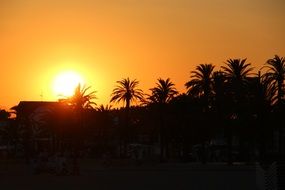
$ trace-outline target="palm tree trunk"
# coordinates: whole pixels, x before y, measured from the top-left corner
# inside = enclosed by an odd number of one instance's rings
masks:
[[[124,124],[122,127],[121,133],[120,135],[121,141],[120,145],[121,147],[121,151],[120,151],[122,155],[119,156],[122,157],[126,157],[127,153],[127,144],[128,138],[129,134],[128,136],[129,124],[129,117],[130,105],[130,101],[128,98],[126,101],[125,113],[125,117]]]
[[[164,159],[165,161],[167,150],[166,152],[167,141],[166,136],[165,119],[164,121],[165,113],[165,108],[163,104],[159,106],[159,117],[160,121],[159,132],[159,136],[160,152],[160,162],[164,162]]]
[[[282,125],[279,125],[278,128],[278,150],[279,156],[280,158],[284,156],[282,155],[283,153],[282,148],[283,150],[282,140],[283,142],[282,137]],[[281,110],[282,98],[282,88],[283,80],[279,80],[278,83],[278,112],[279,114]]]
[[[228,130],[227,140],[228,148],[228,164],[231,165],[232,165],[233,161],[232,156],[232,143],[233,137],[232,130],[232,126],[227,126],[229,127]]]
[[[164,126],[164,122],[162,117],[161,116],[160,121],[159,133],[159,137],[160,153],[160,161],[163,162],[165,157],[165,141]]]

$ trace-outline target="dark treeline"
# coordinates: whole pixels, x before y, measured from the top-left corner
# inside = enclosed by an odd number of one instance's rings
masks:
[[[214,161],[227,161],[230,165],[234,162],[251,162],[258,161],[263,163],[284,159],[284,121],[285,110],[284,97],[285,61],[283,57],[276,56],[267,61],[258,73],[254,73],[252,65],[245,59],[228,59],[219,69],[212,64],[199,64],[195,70],[191,71],[189,80],[184,84],[187,90],[186,94],[181,94],[176,90],[175,85],[170,79],[158,79],[148,95],[139,89],[139,81],[127,78],[117,81],[111,97],[110,103],[124,102],[124,108],[114,109],[110,106],[97,105],[92,101],[96,100],[95,92],[88,93],[89,88],[78,86],[74,95],[70,98],[60,100],[54,107],[50,105],[50,109],[41,113],[38,119],[31,118],[29,114],[34,113],[21,104],[13,108],[17,117],[11,120],[12,125],[7,129],[2,129],[2,143],[24,147],[25,154],[31,154],[35,148],[34,144],[39,137],[50,137],[53,150],[69,146],[78,151],[86,150],[88,156],[101,157],[108,154],[114,157],[126,158],[133,154],[137,157],[143,149],[143,159],[166,161],[176,160],[185,161],[200,161],[204,163]],[[8,119],[9,114],[2,110],[0,114],[0,120]],[[140,102],[139,106],[133,106],[133,102]],[[39,142],[37,146],[41,146]]]

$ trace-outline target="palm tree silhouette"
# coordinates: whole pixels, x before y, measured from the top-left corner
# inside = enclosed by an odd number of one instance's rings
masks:
[[[277,98],[276,94],[277,90],[271,83],[271,81],[267,79],[267,78],[260,75],[260,70],[258,73],[258,79],[256,92],[255,97],[259,103],[260,106],[264,106],[268,108],[269,110],[270,105],[273,105],[275,101],[276,102],[277,102]]]
[[[165,104],[169,102],[174,96],[178,94],[178,92],[175,87],[174,82],[173,84],[170,80],[170,78],[168,78],[165,80],[159,78],[157,84],[156,82],[156,87],[150,89],[152,93],[149,97],[148,99],[152,102],[154,103]]]
[[[212,77],[214,68],[215,66],[211,64],[201,64],[197,66],[195,70],[191,72],[190,81],[188,81],[185,85],[187,90],[187,94],[191,96],[198,97],[202,102],[201,109],[202,107],[203,112],[202,117],[205,118],[204,121],[208,121],[210,108],[211,106],[212,108],[210,99],[213,93],[213,81]],[[206,162],[205,151],[205,147],[206,139],[203,139],[202,147],[201,151],[202,155],[202,162],[204,163]],[[203,127],[205,130],[207,126],[207,122],[201,122],[199,127]]]
[[[168,133],[166,128],[165,127],[165,118],[164,118],[166,114],[166,104],[170,102],[178,93],[178,92],[175,87],[174,83],[171,82],[169,77],[165,80],[159,78],[157,84],[156,82],[156,87],[150,89],[152,94],[148,96],[150,103],[158,104],[159,108],[159,115],[160,123],[159,134],[160,154],[160,158],[162,162],[166,156],[168,156]]]
[[[121,102],[125,103],[125,107],[128,111],[132,102],[137,100],[141,101],[144,99],[143,96],[143,92],[142,90],[138,88],[139,81],[135,80],[137,79],[131,80],[129,78],[125,78],[117,82],[117,85],[113,91],[111,95],[111,99],[110,102],[118,103]]]
[[[95,108],[92,106],[97,104],[91,100],[96,99],[95,93],[97,92],[93,91],[88,93],[86,92],[92,87],[81,86],[79,83],[78,85],[75,89],[73,96],[69,97],[68,98],[59,100],[60,102],[64,102],[71,106],[73,112],[73,116],[75,128],[73,128],[72,133],[71,140],[72,138],[73,157],[74,161],[73,160],[74,166],[73,165],[74,170],[74,174],[79,174],[79,170],[78,157],[81,146],[84,139],[83,137],[85,132],[86,132],[86,121],[85,116],[86,110],[93,109]]]
[[[212,74],[213,70],[215,66],[211,64],[201,64],[196,67],[196,70],[191,72],[192,75],[190,76],[191,80],[186,83],[185,85],[188,90],[187,93],[190,94],[197,96],[199,96],[203,95],[207,96],[209,95],[211,90]]]
[[[116,82],[117,86],[114,88],[112,93],[110,102],[118,103],[122,101],[125,105],[125,125],[122,126],[120,132],[120,147],[119,145],[120,151],[120,156],[126,155],[127,143],[129,136],[128,138],[129,129],[128,131],[129,123],[129,112],[131,103],[138,100],[139,101],[143,101],[144,99],[142,90],[138,88],[139,82],[139,81],[135,80],[137,79],[131,80],[129,78],[125,78],[121,80]]]
[[[254,112],[256,115],[256,133],[258,134],[257,138],[259,153],[260,151],[259,157],[259,161],[263,163],[265,162],[267,153],[266,152],[266,146],[272,139],[269,134],[272,129],[273,128],[269,124],[269,119],[272,112],[272,106],[273,102],[276,102],[276,89],[272,86],[270,81],[261,76],[260,72],[259,70],[257,77],[256,83],[253,87],[253,96],[250,101],[254,110]]]
[[[282,133],[283,129],[283,119],[281,119],[283,114],[282,108],[284,104],[283,105],[284,90],[285,70],[285,59],[284,57],[280,57],[276,54],[273,59],[268,59],[265,65],[262,69],[267,67],[267,71],[262,76],[263,79],[268,82],[275,91],[275,96],[273,100],[273,105],[277,105],[275,107],[275,114],[274,112],[275,122],[279,123],[275,126],[278,128],[278,151],[280,155],[280,156],[284,156],[283,146],[283,137]]]
[[[201,64],[196,67],[196,70],[191,72],[192,75],[190,76],[191,80],[186,83],[185,85],[187,89],[187,94],[200,97],[204,99],[207,110],[209,109],[210,96],[212,92],[213,83],[212,78],[213,71],[215,66],[211,64]]]
[[[227,65],[225,66],[221,66],[221,67],[223,70],[227,79],[228,83],[230,83],[234,89],[238,91],[245,84],[250,73],[253,69],[253,68],[249,66],[251,65],[250,63],[246,63],[246,59],[228,59],[225,64]]]
[[[266,68],[268,69],[266,72],[262,77],[266,80],[270,81],[270,82],[277,92],[277,103],[280,104],[284,95],[284,89],[285,71],[285,59],[284,57],[280,57],[277,55],[275,55],[275,57],[271,59],[267,60],[266,65],[262,68]]]
[[[221,66],[222,69],[226,78],[226,94],[230,99],[228,108],[227,113],[227,119],[230,125],[226,129],[227,138],[228,142],[228,163],[232,165],[232,148],[233,130],[233,126],[237,124],[237,121],[240,121],[241,113],[244,111],[245,107],[247,89],[246,87],[248,83],[248,78],[250,73],[253,69],[250,63],[246,63],[246,59],[229,59],[225,62],[226,66]]]
[[[212,76],[213,80],[213,90],[215,105],[217,111],[220,112],[222,111],[221,108],[223,104],[224,99],[225,87],[225,81],[226,79],[224,73],[221,71],[215,71]]]
[[[92,87],[90,86],[87,87],[85,86],[80,87],[82,86],[79,83],[78,85],[75,89],[74,93],[72,96],[62,100],[59,100],[67,103],[77,110],[81,111],[83,109],[93,109],[96,104],[94,101],[91,100],[96,99],[96,94],[95,96],[96,91],[88,92],[87,94],[87,91]]]
[[[220,66],[223,70],[224,75],[226,79],[226,92],[228,96],[232,98],[232,102],[234,105],[232,106],[236,106],[235,109],[238,109],[243,101],[244,101],[247,92],[248,78],[250,75],[253,68],[250,63],[246,63],[246,59],[229,59],[225,62],[226,66]],[[234,110],[235,112],[238,110]]]

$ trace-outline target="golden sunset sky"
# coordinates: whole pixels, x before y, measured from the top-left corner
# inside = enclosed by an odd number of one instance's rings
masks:
[[[165,78],[170,77],[181,93],[185,91],[184,84],[189,78],[190,71],[197,65],[201,63],[214,63],[217,67],[229,58],[247,58],[258,70],[270,58],[277,54],[285,57],[285,0],[103,0],[0,0],[0,90],[0,107],[7,109],[16,104],[21,100],[57,100],[52,85],[56,76],[65,71],[74,71],[80,74],[91,88],[97,91],[97,104],[107,104],[116,81],[126,77],[135,78],[140,81],[141,88],[147,93],[149,88],[154,87],[157,77]]]

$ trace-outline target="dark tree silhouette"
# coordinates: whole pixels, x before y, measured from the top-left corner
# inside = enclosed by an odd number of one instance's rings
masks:
[[[255,129],[255,133],[257,134],[257,138],[259,154],[259,161],[263,163],[266,161],[266,155],[267,157],[266,148],[268,145],[272,139],[269,134],[272,134],[272,129],[273,129],[270,125],[269,119],[271,115],[272,111],[272,106],[273,102],[275,102],[276,89],[271,85],[269,80],[265,80],[265,78],[261,77],[260,72],[261,71],[259,71],[256,79],[254,85],[250,86],[250,90],[252,94],[250,98],[251,106],[252,110],[252,115],[255,120],[255,121],[252,127],[256,128]]]
[[[214,102],[214,106],[216,110],[218,113],[222,113],[224,105],[227,102],[223,102],[225,101],[225,82],[226,78],[223,72],[221,71],[215,71],[212,76],[213,80],[213,86]]]
[[[89,89],[90,91],[91,86],[85,87],[87,86],[81,86],[79,83],[78,85],[75,89],[74,93],[72,96],[65,99],[59,100],[67,103],[77,110],[80,111],[83,109],[93,109],[95,104],[97,103],[93,102],[93,99],[96,99],[96,94],[95,96],[96,91],[88,92]]]
[[[201,114],[201,118],[203,118],[199,124],[201,129],[207,130],[209,125],[208,121],[209,119],[209,113],[210,109],[212,106],[211,100],[210,100],[213,94],[213,81],[212,77],[214,68],[215,66],[211,64],[201,64],[196,67],[196,70],[191,72],[192,75],[190,76],[191,80],[186,83],[185,85],[188,90],[187,93],[192,96],[197,97],[198,97],[202,104],[202,108],[203,112]],[[201,154],[201,158],[203,163],[207,162],[206,161],[205,150],[205,144],[207,139],[207,135],[203,135]]]
[[[122,101],[125,105],[125,125],[121,127],[120,138],[121,138],[120,142],[123,143],[123,150],[121,145],[120,147],[120,156],[125,155],[126,153],[126,144],[129,137],[128,133],[129,123],[129,114],[131,103],[137,101],[144,101],[143,92],[142,90],[138,88],[139,83],[140,82],[135,79],[136,80],[131,80],[128,78],[126,78],[116,82],[117,84],[111,95],[111,99],[110,102],[118,103]]]
[[[175,87],[174,83],[171,82],[169,78],[168,78],[165,80],[159,78],[157,84],[156,82],[156,87],[150,89],[152,94],[149,96],[149,100],[154,103],[165,104],[169,102],[174,96],[178,94],[178,92]]]
[[[190,76],[191,80],[186,83],[185,85],[188,91],[187,90],[188,95],[190,95],[197,96],[202,98],[205,104],[206,110],[208,111],[210,104],[210,97],[212,93],[212,88],[213,88],[212,84],[213,84],[212,76],[214,68],[214,65],[210,64],[201,64],[196,67],[196,70],[191,72],[192,75]]]
[[[242,118],[243,112],[246,106],[247,89],[248,79],[250,73],[253,69],[250,63],[246,63],[246,59],[229,59],[225,62],[226,66],[221,66],[225,75],[226,79],[226,91],[227,97],[230,97],[231,99],[229,102],[229,110],[227,110],[227,120],[229,125],[226,129],[226,131],[228,142],[228,163],[232,165],[232,145],[233,131],[233,127],[237,125],[241,122]]]
[[[79,151],[82,147],[84,138],[86,131],[86,120],[87,122],[86,115],[86,110],[94,109],[93,105],[97,104],[91,100],[96,99],[95,93],[97,92],[93,91],[88,93],[88,90],[92,87],[87,87],[83,86],[82,88],[80,84],[78,84],[78,85],[75,89],[73,96],[67,98],[59,101],[61,101],[67,103],[73,110],[73,115],[74,123],[73,122],[74,127],[73,127],[71,135],[73,152],[73,159],[74,167],[73,165],[74,170],[73,173],[75,174],[79,174],[79,168],[78,159]]]
[[[138,88],[139,81],[135,80],[131,80],[128,78],[127,78],[119,81],[117,81],[117,85],[113,91],[111,95],[111,99],[110,102],[114,102],[116,103],[121,102],[125,103],[125,108],[128,109],[129,109],[132,102],[137,100],[142,101],[143,99],[143,92],[142,90]]]
[[[188,91],[186,92],[189,94],[191,94],[195,96],[204,96],[208,98],[210,95],[212,87],[212,77],[213,71],[215,66],[211,64],[201,64],[196,67],[196,70],[191,72],[192,75],[190,76],[191,80],[186,83],[185,85]]]
[[[266,65],[262,68],[267,68],[266,74],[265,72],[262,77],[266,80],[270,81],[271,85],[275,88],[277,92],[276,97],[277,95],[277,101],[275,101],[279,104],[281,104],[282,99],[284,95],[284,89],[285,71],[285,59],[284,57],[280,57],[277,55],[275,55],[275,57],[271,59],[267,60]]]
[[[278,129],[278,151],[280,155],[284,156],[283,145],[283,134],[282,136],[283,130],[284,121],[282,117],[284,113],[283,108],[284,108],[284,104],[283,100],[284,96],[284,90],[285,70],[285,59],[284,57],[280,57],[276,54],[275,57],[271,59],[268,60],[263,68],[267,68],[267,71],[263,75],[264,80],[269,82],[272,88],[276,91],[275,96],[273,100],[273,104],[275,108],[274,118],[275,116],[274,122],[276,122],[276,126]]]
[[[246,63],[246,59],[230,59],[225,62],[226,66],[221,66],[221,68],[222,68],[228,83],[231,85],[232,89],[233,90],[238,94],[242,88],[243,88],[247,81],[247,77],[251,74],[250,73],[253,69],[250,63]]]
[[[168,152],[168,135],[169,137],[168,131],[165,126],[166,106],[166,104],[170,102],[178,93],[178,92],[175,87],[174,83],[171,82],[169,77],[165,80],[159,78],[157,83],[155,87],[150,89],[151,91],[151,95],[147,98],[149,99],[151,103],[157,104],[159,108],[159,114],[160,124],[159,133],[160,153],[161,161],[167,156]]]

